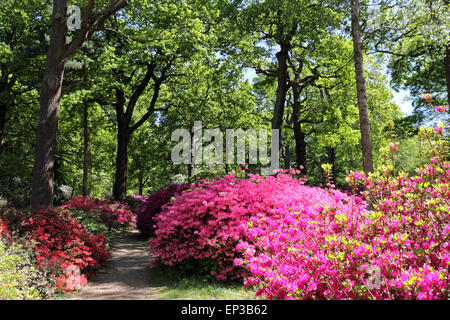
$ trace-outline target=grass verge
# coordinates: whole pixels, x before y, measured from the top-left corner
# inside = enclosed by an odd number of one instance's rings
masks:
[[[157,298],[161,300],[250,300],[255,299],[253,291],[245,289],[243,285],[239,283],[226,283],[212,282],[194,275],[189,275],[181,274],[176,270],[172,268],[164,266],[159,266],[151,270],[150,281],[155,288],[154,292]]]

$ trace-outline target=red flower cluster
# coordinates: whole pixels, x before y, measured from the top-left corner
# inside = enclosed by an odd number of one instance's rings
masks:
[[[137,228],[143,235],[148,237],[153,236],[156,229],[154,218],[161,212],[163,206],[169,202],[171,198],[180,194],[191,186],[185,185],[172,184],[165,188],[160,189],[154,192],[147,197],[132,195],[133,198],[141,200],[143,202],[138,212],[137,217]]]
[[[37,264],[37,268],[46,268],[54,271],[54,275],[57,281],[57,288],[63,291],[69,292],[75,288],[72,283],[74,279],[73,274],[67,273],[67,269],[71,266],[78,268],[81,273],[75,281],[81,284],[85,283],[85,275],[89,278],[93,276],[98,268],[106,264],[110,257],[106,244],[106,237],[103,235],[94,236],[85,231],[84,227],[78,223],[76,219],[70,218],[69,212],[53,209],[42,209],[39,213],[29,218],[25,218],[22,223],[27,236],[28,244],[35,249]]]
[[[4,237],[8,234],[9,234],[8,227],[6,223],[1,219],[0,220],[0,239]]]
[[[91,199],[87,197],[79,196],[71,199],[64,203],[61,207],[67,209],[72,208],[89,212],[98,215],[108,228],[115,228],[131,226],[136,226],[136,216],[129,207],[125,204],[107,199]]]

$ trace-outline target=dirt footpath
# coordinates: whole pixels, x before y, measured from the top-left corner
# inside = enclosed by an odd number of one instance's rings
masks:
[[[141,237],[138,231],[128,231],[117,236],[111,243],[111,260],[105,269],[101,272],[83,288],[70,299],[73,300],[151,300],[158,299],[158,293],[159,288],[151,285],[149,266],[151,259],[149,253],[147,240]]]

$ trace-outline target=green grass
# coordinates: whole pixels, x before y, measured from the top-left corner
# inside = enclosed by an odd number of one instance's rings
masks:
[[[158,267],[151,270],[151,282],[155,289],[154,293],[156,298],[162,300],[250,300],[255,299],[253,291],[245,289],[243,285],[238,283],[222,283],[209,281],[198,276],[190,275],[184,275],[168,267]]]

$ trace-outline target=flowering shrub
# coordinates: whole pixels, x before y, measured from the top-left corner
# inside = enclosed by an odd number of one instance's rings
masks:
[[[87,280],[85,276],[81,272],[79,267],[72,264],[67,265],[66,262],[65,272],[61,275],[56,278],[56,285],[57,291],[62,293],[76,291],[74,290],[79,290],[82,286],[87,284]]]
[[[421,128],[421,135],[429,144],[430,163],[417,170],[417,175],[412,178],[401,172],[394,176],[392,167],[384,167],[381,172],[366,176],[358,172],[351,173],[348,178],[351,189],[363,185],[363,195],[367,196],[374,208],[369,212],[361,208],[361,199],[357,197],[346,199],[334,198],[335,204],[322,206],[317,210],[292,206],[272,215],[262,212],[252,218],[241,228],[246,240],[239,243],[237,250],[245,255],[243,259],[235,258],[235,265],[246,267],[250,274],[245,281],[245,285],[258,288],[257,294],[272,299],[449,299],[450,247],[450,163],[445,159],[448,155],[448,146],[442,135],[442,131]],[[392,143],[391,152],[396,153],[398,148]],[[341,207],[344,202],[348,207]]]
[[[24,229],[29,246],[35,248],[37,268],[43,268],[48,270],[52,270],[57,282],[57,288],[65,292],[70,292],[74,287],[72,274],[66,272],[71,265],[76,266],[82,274],[79,275],[75,282],[79,284],[85,283],[86,277],[90,278],[94,275],[98,268],[106,264],[110,257],[106,244],[106,237],[102,234],[94,236],[85,231],[84,227],[75,219],[71,218],[67,211],[61,211],[53,209],[43,210],[29,218],[24,219],[23,224]]]
[[[241,278],[246,273],[242,267],[234,265],[234,260],[242,255],[236,251],[236,244],[252,235],[243,236],[241,226],[260,213],[266,216],[279,216],[281,212],[294,208],[315,211],[320,203],[324,206],[334,203],[335,198],[340,199],[345,196],[338,191],[315,188],[304,185],[304,179],[298,179],[286,173],[280,173],[275,177],[271,176],[267,177],[249,174],[247,179],[238,180],[236,175],[226,175],[223,179],[207,180],[200,180],[192,191],[186,191],[180,195],[169,205],[164,206],[160,214],[155,218],[157,225],[154,238],[150,240],[150,251],[157,256],[155,263],[161,262],[168,265],[174,265],[184,267],[194,267],[197,272],[202,271],[214,276],[218,280]],[[341,203],[342,210],[347,210],[348,204]]]
[[[1,218],[0,220],[0,239],[4,237],[9,233],[7,225]]]
[[[127,205],[119,202],[115,202],[108,199],[91,199],[87,197],[79,196],[71,199],[64,203],[61,207],[65,209],[76,209],[88,212],[98,216],[108,228],[133,227],[136,225],[136,216]]]
[[[138,196],[133,196],[134,198],[139,199],[143,202],[138,211],[137,216],[137,227],[140,232],[145,236],[154,236],[155,228],[155,223],[154,218],[161,212],[162,206],[168,203],[172,197],[180,194],[191,186],[185,185],[172,184],[165,188],[160,189],[154,192],[150,195],[146,197]]]

